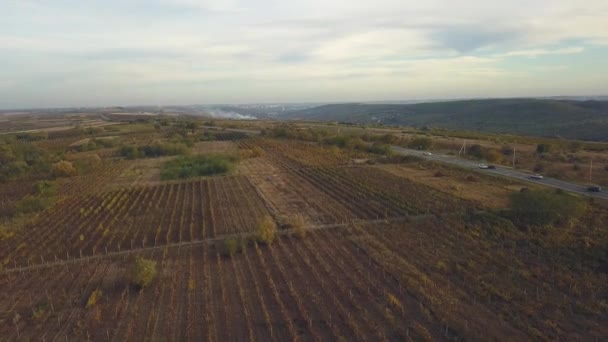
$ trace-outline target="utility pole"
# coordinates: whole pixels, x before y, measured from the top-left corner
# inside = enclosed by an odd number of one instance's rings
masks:
[[[461,153],[464,154],[466,154],[466,139],[465,141],[464,139],[463,144],[459,150],[458,154],[460,157]]]
[[[512,168],[515,168],[515,145],[513,148],[513,153],[512,164]]]

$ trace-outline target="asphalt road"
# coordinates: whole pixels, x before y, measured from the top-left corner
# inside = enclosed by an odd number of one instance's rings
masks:
[[[547,186],[561,189],[565,191],[608,200],[608,193],[604,188],[602,192],[597,193],[587,191],[587,186],[558,180],[556,179],[545,177],[541,180],[530,178],[531,174],[523,171],[518,171],[507,167],[499,166],[495,169],[481,169],[477,166],[481,163],[479,162],[463,159],[457,156],[454,156],[436,153],[432,153],[432,155],[425,155],[423,151],[415,150],[393,146],[393,150],[399,154],[420,156],[426,159],[455,165],[484,173],[495,174],[516,179]]]

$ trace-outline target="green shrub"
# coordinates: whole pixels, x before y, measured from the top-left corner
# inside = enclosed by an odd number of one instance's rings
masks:
[[[41,211],[48,207],[50,203],[50,199],[42,197],[35,196],[31,197],[28,197],[21,200],[16,204],[16,214],[29,214]]]
[[[152,282],[156,276],[157,272],[157,262],[152,260],[145,259],[138,256],[133,267],[133,282],[140,288],[144,288],[149,286]]]
[[[35,186],[36,194],[45,196],[49,196],[54,194],[56,190],[57,186],[55,183],[48,181],[38,181]]]
[[[158,142],[157,144],[147,145],[138,147],[138,151],[145,157],[154,157],[165,156],[180,155],[187,154],[189,150],[185,144],[181,143],[166,143],[162,144]]]
[[[483,158],[483,152],[481,146],[477,144],[473,144],[475,145],[470,146],[468,150],[467,149],[467,154],[473,156],[477,158]]]
[[[390,145],[385,143],[380,143],[376,142],[367,148],[367,151],[371,153],[385,155],[391,155],[393,152]]]
[[[133,146],[122,146],[119,151],[120,155],[127,158],[128,159],[134,159],[142,156],[139,154],[137,149]]]
[[[222,155],[200,155],[198,156],[183,156],[167,162],[163,166],[161,172],[161,179],[165,180],[172,179],[179,179],[228,173],[234,168],[234,162],[238,159],[234,156]]]
[[[538,144],[536,150],[537,153],[549,153],[552,148],[553,147],[549,144]]]
[[[121,147],[119,151],[121,156],[125,157],[128,159],[145,158],[165,156],[182,155],[186,154],[190,151],[187,145],[183,143],[156,143],[154,144],[141,146],[137,147],[129,145]]]

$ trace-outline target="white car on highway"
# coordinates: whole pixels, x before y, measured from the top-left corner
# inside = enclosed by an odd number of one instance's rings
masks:
[[[488,165],[484,164],[480,164],[477,166],[481,169],[488,169]]]
[[[542,180],[544,177],[542,175],[538,174],[533,174],[535,175],[531,175],[530,178],[535,179]]]
[[[431,156],[433,154],[430,152],[423,152],[423,155],[427,156]]]

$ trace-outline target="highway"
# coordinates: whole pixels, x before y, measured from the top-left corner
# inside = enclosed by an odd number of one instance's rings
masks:
[[[432,155],[424,155],[425,151],[416,150],[393,146],[393,150],[397,153],[404,155],[415,155],[430,160],[455,165],[460,167],[477,171],[483,173],[494,174],[524,181],[556,188],[561,189],[565,191],[608,200],[608,193],[604,188],[602,192],[591,192],[587,191],[587,186],[563,181],[546,177],[542,180],[530,178],[531,173],[515,170],[511,168],[497,165],[495,169],[481,169],[478,167],[481,162],[468,160],[455,156],[436,153],[432,153]]]

